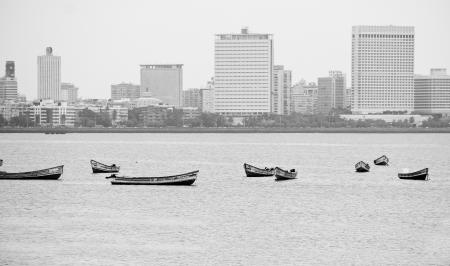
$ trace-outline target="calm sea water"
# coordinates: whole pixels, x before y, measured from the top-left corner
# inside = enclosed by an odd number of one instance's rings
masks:
[[[0,158],[5,159],[1,171],[21,171],[45,168],[65,164],[63,178],[57,181],[16,181],[0,180],[0,264],[71,265],[149,264],[218,265],[391,264],[399,265],[450,264],[450,134],[76,134],[56,135],[34,134],[0,134]],[[199,177],[193,187],[112,186],[103,174],[92,174],[89,163],[90,158],[120,165],[124,175],[157,175],[174,174],[200,169]],[[276,182],[271,178],[245,178],[242,165],[244,161],[260,166],[278,166],[298,169],[298,180]],[[391,160],[390,167],[372,166],[370,173],[354,173],[354,164],[360,160],[371,161],[385,153]],[[399,180],[396,174],[406,168],[415,170],[430,167],[430,182]]]

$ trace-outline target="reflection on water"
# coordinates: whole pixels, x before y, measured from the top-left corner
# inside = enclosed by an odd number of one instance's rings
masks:
[[[0,264],[87,264],[92,265],[123,264],[175,264],[208,265],[213,263],[237,265],[360,264],[449,264],[450,207],[450,135],[446,134],[76,134],[56,135],[34,134],[0,134],[0,156],[4,161],[1,171],[17,171],[38,169],[65,164],[63,178],[59,181],[0,181]],[[121,165],[121,173],[129,175],[157,175],[174,174],[199,169],[200,173],[195,185],[190,187],[111,186],[104,174],[91,174],[89,159]],[[273,178],[244,178],[243,162],[261,166],[295,168],[299,171],[298,179],[287,182],[274,182]],[[400,180],[395,176],[405,168],[415,171],[429,166],[431,180],[427,182]],[[371,172],[363,174],[354,173],[354,164],[361,160],[371,162]],[[390,158],[390,167],[373,166],[372,160],[385,153]]]

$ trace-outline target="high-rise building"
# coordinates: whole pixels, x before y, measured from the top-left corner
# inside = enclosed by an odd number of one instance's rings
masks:
[[[13,61],[6,61],[5,68],[5,77],[10,78],[15,78],[15,62]]]
[[[14,61],[7,61],[6,63],[5,76],[1,78],[0,79],[0,102],[2,102],[12,100],[12,101],[17,100],[18,95],[17,82],[16,78],[15,77],[15,70]]]
[[[248,29],[244,28],[241,33],[233,34],[217,34],[215,37],[215,55],[214,108],[216,113],[229,116],[245,116],[263,114],[271,112],[271,93],[273,74],[273,39],[271,34],[263,34],[249,33]]]
[[[159,99],[163,101],[163,103],[177,107],[182,106],[182,97],[183,79],[182,64],[162,64],[158,65],[141,65],[141,97],[151,97]]]
[[[307,84],[303,79],[302,81],[296,84],[292,87],[291,104],[291,112],[306,114],[316,114],[317,110],[318,88],[316,83],[312,82]]]
[[[201,111],[203,112],[214,113],[214,78],[211,78],[211,80],[207,82],[206,88],[202,88],[200,91],[201,105]]]
[[[352,110],[355,113],[380,113],[384,111],[413,111],[414,107],[414,52],[415,38],[414,27],[410,26],[354,26],[352,32],[352,93],[353,91]]]
[[[338,108],[345,108],[345,100],[346,84],[345,75],[340,71],[330,71],[328,77],[322,77],[318,78],[318,100],[317,102],[318,112],[323,114],[327,114],[330,110]]]
[[[446,68],[442,69],[431,69],[430,75],[416,75],[414,81],[414,106],[415,112],[423,114],[450,114],[450,76],[446,72]]]
[[[140,87],[139,85],[135,85],[131,83],[125,83],[123,82],[119,84],[111,85],[111,98],[112,100],[131,99],[136,99],[140,98]]]
[[[271,103],[272,101],[272,113],[280,115],[289,115],[291,107],[290,108],[291,102],[291,86],[292,88],[291,71],[289,70],[285,70],[283,65],[274,65],[273,75],[272,98]]]
[[[201,107],[201,98],[200,89],[189,89],[183,91],[183,107],[195,107],[200,109]]]
[[[73,85],[75,84],[69,83],[61,83],[61,94],[60,96],[62,101],[66,101],[70,103],[76,103],[78,100],[78,88]]]
[[[51,99],[57,101],[61,100],[61,56],[54,56],[52,47],[46,47],[46,55],[38,56],[37,64],[38,68],[38,99]]]

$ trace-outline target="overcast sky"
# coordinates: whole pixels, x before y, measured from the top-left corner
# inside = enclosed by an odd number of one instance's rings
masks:
[[[446,0],[339,1],[331,0],[292,1],[198,0],[118,1],[46,0],[42,1],[0,0],[0,76],[4,75],[4,65],[7,60],[16,61],[16,73],[20,93],[26,94],[28,99],[37,97],[37,56],[45,53],[45,47],[52,46],[55,54],[62,56],[62,81],[73,83],[80,88],[79,95],[85,98],[110,98],[110,85],[124,81],[139,84],[139,65],[165,63],[184,64],[184,89],[202,87],[214,73],[214,34],[239,32],[241,27],[248,26],[251,32],[274,34],[274,52],[275,64],[281,64],[293,71],[293,83],[303,78],[308,81],[316,81],[318,76],[326,76],[330,69],[345,71],[349,80],[351,67],[351,26],[356,25],[410,25],[416,28],[415,73],[426,74],[433,67],[450,67],[450,1]]]

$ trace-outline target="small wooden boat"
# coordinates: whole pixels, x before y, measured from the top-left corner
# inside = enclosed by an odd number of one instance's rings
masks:
[[[247,177],[262,177],[273,176],[275,173],[275,169],[273,168],[267,168],[267,167],[263,169],[244,163],[244,167],[245,171]]]
[[[192,185],[195,181],[200,170],[196,170],[191,172],[182,174],[169,176],[151,177],[116,177],[114,176],[111,182],[112,185],[179,185],[177,186],[184,185]]]
[[[59,178],[63,173],[63,167],[64,165],[54,167],[50,168],[41,170],[27,172],[15,173],[0,172],[0,179],[21,179],[26,180],[31,179],[50,180],[55,180]]]
[[[92,160],[90,161],[93,173],[114,173],[119,172],[120,168],[121,167],[114,165],[116,164],[108,165],[104,164],[96,161],[94,160]]]
[[[355,165],[356,172],[369,172],[370,168],[369,164],[362,161],[361,161],[356,164]]]
[[[278,180],[284,180],[295,179],[297,175],[297,171],[294,169],[289,170],[291,171],[284,170],[278,167],[276,167],[275,170],[275,179]]]
[[[415,172],[409,173],[398,173],[398,177],[401,179],[419,180],[424,180],[424,181],[428,180],[428,168],[426,168]]]
[[[377,165],[388,165],[389,161],[389,158],[388,160],[387,156],[384,155],[374,160],[374,164]]]

